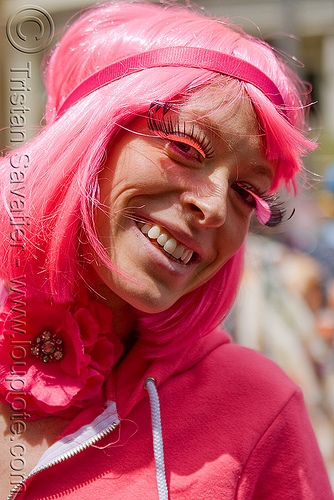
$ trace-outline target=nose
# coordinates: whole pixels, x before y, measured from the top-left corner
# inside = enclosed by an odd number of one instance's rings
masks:
[[[220,227],[225,223],[227,214],[227,186],[216,186],[203,190],[199,189],[183,193],[181,202],[188,213],[190,213],[197,223],[197,224],[208,227]]]

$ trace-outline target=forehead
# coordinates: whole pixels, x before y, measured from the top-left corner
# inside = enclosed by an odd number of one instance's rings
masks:
[[[189,94],[182,105],[180,111],[185,119],[194,120],[210,127],[213,132],[226,134],[230,133],[234,135],[250,135],[259,136],[259,127],[256,115],[250,99],[238,80],[223,76],[218,76],[211,83]]]

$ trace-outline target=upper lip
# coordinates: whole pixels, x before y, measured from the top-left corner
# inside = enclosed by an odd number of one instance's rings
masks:
[[[138,218],[143,222],[154,225],[157,225],[167,230],[169,234],[173,237],[180,243],[188,249],[194,252],[199,256],[201,260],[204,260],[204,256],[205,254],[204,250],[201,246],[198,241],[178,227],[173,224],[170,224],[170,222],[166,223],[163,221],[150,217],[141,214]]]

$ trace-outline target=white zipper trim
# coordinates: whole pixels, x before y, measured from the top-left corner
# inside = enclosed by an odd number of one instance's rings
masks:
[[[102,438],[107,434],[115,429],[119,423],[119,420],[116,408],[116,403],[111,401],[107,403],[107,409],[101,414],[91,423],[82,427],[78,431],[66,436],[52,445],[42,456],[38,463],[22,482],[18,483],[6,500],[13,500],[25,482],[33,476],[42,470],[48,468],[73,456],[82,451]]]

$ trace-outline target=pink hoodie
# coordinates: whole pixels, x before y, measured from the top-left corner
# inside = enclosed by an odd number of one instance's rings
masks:
[[[22,492],[12,497],[16,500],[76,499],[81,500],[137,500],[141,499],[200,500],[263,500],[329,500],[334,498],[299,388],[272,362],[256,352],[233,344],[225,333],[218,329],[180,354],[153,360],[143,359],[137,344],[116,369],[109,381],[110,403],[107,409],[89,425],[84,425],[78,430],[83,417],[72,423],[65,436],[48,450],[40,462],[44,468],[28,479]],[[164,445],[164,461],[168,493],[157,493],[156,466],[153,452],[150,404],[144,384],[148,376],[155,379],[160,399],[162,432]],[[60,453],[62,461],[48,467],[48,462],[57,461]]]

